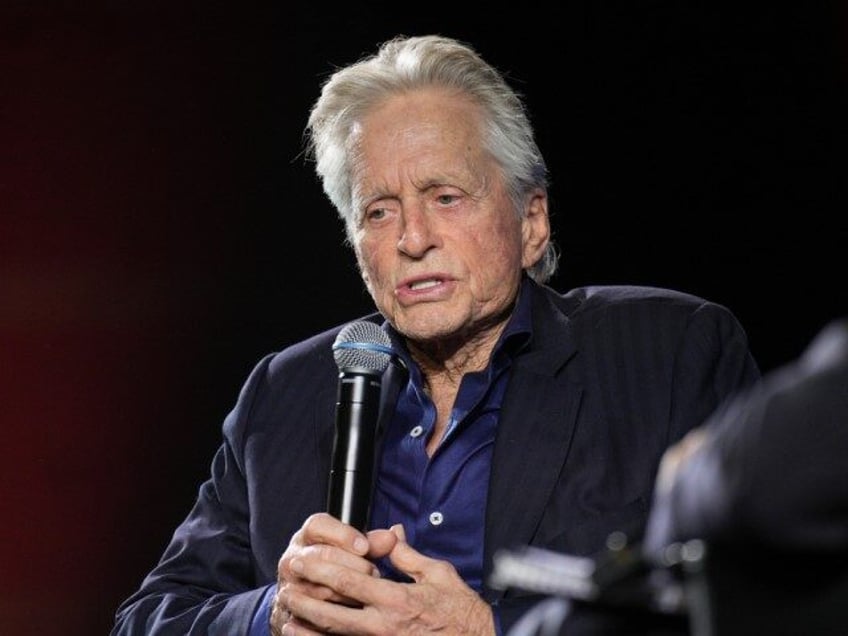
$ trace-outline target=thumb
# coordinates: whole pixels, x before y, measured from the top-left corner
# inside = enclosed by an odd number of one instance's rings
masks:
[[[433,561],[413,548],[405,539],[405,535],[402,526],[392,526],[392,531],[396,533],[398,537],[398,541],[390,553],[389,558],[394,567],[410,577],[417,582],[422,578],[427,564]]]
[[[394,533],[399,541],[406,542],[405,530],[402,524],[394,524],[389,530]]]

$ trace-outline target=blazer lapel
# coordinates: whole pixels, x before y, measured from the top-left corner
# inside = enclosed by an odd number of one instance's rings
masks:
[[[484,555],[484,582],[491,575],[494,555],[498,550],[516,548],[530,543],[567,457],[582,394],[582,387],[563,369],[576,352],[565,316],[556,309],[552,320],[550,305],[544,310],[537,302],[534,308],[534,334],[531,350],[515,360],[501,415],[493,456],[488,498]],[[484,594],[492,601],[503,593],[487,589]],[[547,319],[537,320],[541,314]]]

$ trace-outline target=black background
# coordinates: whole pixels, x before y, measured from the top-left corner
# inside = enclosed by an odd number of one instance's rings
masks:
[[[846,78],[845,13],[840,4],[794,3],[606,2],[580,0],[545,9],[532,3],[506,8],[426,5],[310,6],[264,2],[107,3],[10,3],[0,10],[0,332],[3,461],[0,470],[0,633],[106,634],[115,608],[155,562],[207,473],[223,419],[251,367],[264,354],[371,309],[337,220],[301,151],[307,113],[329,71],[353,61],[393,35],[438,32],[469,41],[524,94],[552,173],[552,219],[563,258],[555,288],[598,283],[634,283],[676,287],[728,305],[742,322],[764,371],[793,359],[828,320],[846,314]]]

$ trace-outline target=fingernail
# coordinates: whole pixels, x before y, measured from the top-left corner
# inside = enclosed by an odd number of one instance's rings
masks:
[[[404,528],[402,524],[396,524],[391,527],[391,529],[396,535],[400,540],[405,541],[405,532]]]
[[[361,537],[357,537],[354,542],[354,549],[359,553],[367,553],[369,548],[369,544],[367,540]]]
[[[294,572],[299,574],[303,572],[304,568],[303,562],[299,559],[295,558],[290,563],[290,569]]]

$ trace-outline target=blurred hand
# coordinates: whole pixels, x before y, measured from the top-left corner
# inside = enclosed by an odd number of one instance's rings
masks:
[[[681,467],[704,443],[707,438],[707,430],[703,427],[691,430],[676,443],[668,448],[662,456],[659,466],[655,486],[657,493],[666,493],[670,490]]]

